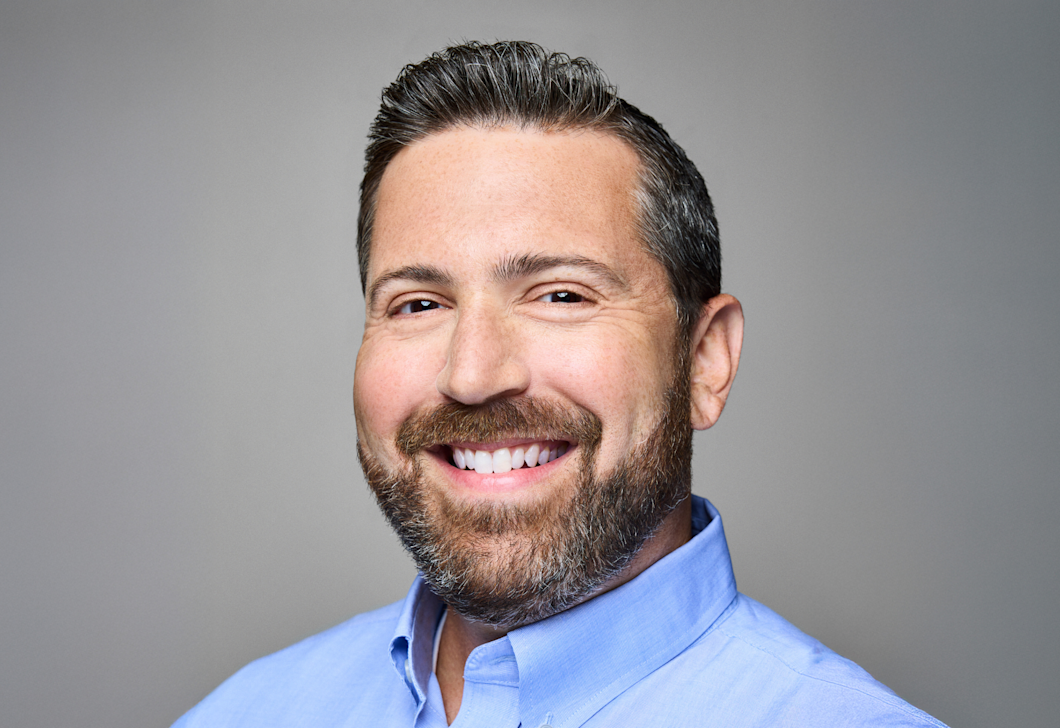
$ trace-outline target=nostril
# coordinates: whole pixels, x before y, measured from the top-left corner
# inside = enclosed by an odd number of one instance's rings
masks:
[[[517,355],[518,345],[507,340],[507,327],[481,323],[482,316],[472,314],[465,310],[460,316],[446,355],[446,360],[435,381],[436,391],[453,401],[468,405],[481,405],[497,399],[513,397],[525,392],[529,384],[529,370]]]

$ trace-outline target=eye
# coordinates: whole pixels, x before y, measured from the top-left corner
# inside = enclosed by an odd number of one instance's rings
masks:
[[[398,308],[397,313],[406,315],[419,313],[440,308],[441,306],[435,301],[424,299],[416,299],[406,302]]]
[[[547,303],[565,303],[570,304],[583,302],[585,299],[580,294],[569,291],[561,290],[547,293],[539,299]]]

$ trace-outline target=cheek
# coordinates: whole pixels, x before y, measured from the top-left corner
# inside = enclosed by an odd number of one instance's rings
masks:
[[[645,437],[656,424],[669,378],[671,364],[660,355],[662,348],[652,342],[615,336],[595,337],[583,336],[565,346],[558,343],[542,348],[536,356],[539,366],[537,370],[547,378],[547,388],[554,390],[597,415],[603,423],[604,433],[600,456],[605,461],[622,457],[628,448]]]
[[[354,407],[359,436],[370,443],[379,438],[391,440],[401,422],[424,405],[436,391],[435,382],[437,371],[432,369],[422,347],[401,346],[397,343],[365,341],[358,352],[353,389]]]

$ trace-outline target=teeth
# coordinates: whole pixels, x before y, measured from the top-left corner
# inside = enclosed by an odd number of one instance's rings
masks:
[[[493,451],[478,451],[467,448],[452,448],[452,459],[454,466],[460,469],[475,470],[478,474],[505,473],[524,467],[530,468],[545,464],[565,454],[569,447],[567,443],[560,443],[552,448],[535,442],[528,447],[521,446],[513,449],[503,448]]]
[[[510,471],[513,467],[511,453],[507,448],[503,448],[493,453],[493,472],[498,473],[505,473]]]
[[[527,467],[535,467],[538,463],[537,461],[540,450],[539,445],[535,443],[526,450],[525,457],[525,462]]]

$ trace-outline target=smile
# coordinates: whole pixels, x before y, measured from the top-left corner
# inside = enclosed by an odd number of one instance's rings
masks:
[[[447,445],[449,460],[454,467],[461,470],[473,470],[480,474],[505,473],[522,468],[531,468],[545,464],[563,455],[568,451],[569,443],[564,441],[541,441],[510,447],[504,447],[493,450],[479,449],[457,445]]]

